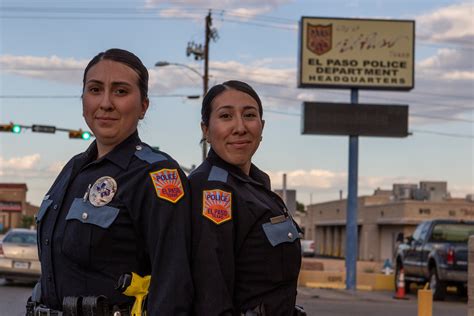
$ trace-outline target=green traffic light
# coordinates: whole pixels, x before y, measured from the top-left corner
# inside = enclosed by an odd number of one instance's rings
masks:
[[[17,134],[21,132],[21,128],[22,129],[20,125],[16,125],[16,124],[12,126],[12,130],[11,130],[12,132]]]
[[[91,133],[90,133],[86,131],[87,132],[83,132],[81,136],[83,140],[89,140],[91,137]]]

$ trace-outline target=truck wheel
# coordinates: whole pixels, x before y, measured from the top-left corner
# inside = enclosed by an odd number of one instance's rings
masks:
[[[445,299],[446,293],[446,286],[444,282],[440,281],[438,276],[437,273],[436,267],[432,267],[430,270],[430,280],[429,278],[430,284],[429,283],[431,291],[432,289],[433,296],[433,300],[437,301],[441,301]]]

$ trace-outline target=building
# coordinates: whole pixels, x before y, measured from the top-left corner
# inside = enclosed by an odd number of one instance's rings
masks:
[[[273,191],[278,194],[282,199],[285,203],[286,206],[289,213],[293,216],[296,214],[296,190],[288,189],[285,190],[285,192],[281,189],[277,189]]]
[[[392,260],[393,254],[396,247],[398,234],[402,233],[406,236],[411,235],[418,224],[427,219],[440,218],[474,220],[474,202],[473,195],[469,195],[464,199],[451,197],[447,190],[447,182],[422,181],[419,185],[415,184],[394,184],[392,190],[376,190],[372,196],[362,196],[358,198],[358,215],[357,219],[358,231],[358,260],[369,260],[382,261],[386,259]],[[315,240],[315,250],[317,254],[338,257],[345,257],[345,249],[346,211],[347,199],[308,205],[307,214],[304,220],[305,232],[305,238]]]
[[[23,215],[29,216],[33,216],[38,212],[39,207],[32,205],[26,201],[27,185],[24,183],[0,183],[0,232],[13,228],[19,227],[21,223],[21,219]]]

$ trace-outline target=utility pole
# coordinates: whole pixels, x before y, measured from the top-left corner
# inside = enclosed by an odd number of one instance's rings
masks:
[[[186,51],[186,56],[194,55],[195,60],[204,60],[204,75],[202,76],[203,82],[203,99],[206,94],[208,90],[208,86],[209,72],[208,68],[209,62],[209,45],[211,39],[215,41],[218,37],[216,29],[212,28],[212,16],[211,9],[205,19],[205,37],[204,50],[201,44],[197,44],[193,42],[189,42]],[[202,135],[202,156],[203,162],[206,158],[208,149],[206,140],[204,140],[204,135]]]
[[[204,59],[204,65],[203,88],[203,99],[206,94],[208,90],[208,81],[209,77],[208,73],[209,55],[209,46],[211,35],[211,27],[212,23],[211,12],[210,10],[205,19],[205,36]],[[207,144],[207,140],[204,139],[206,135],[202,134],[202,160],[205,161],[207,156],[208,148]]]

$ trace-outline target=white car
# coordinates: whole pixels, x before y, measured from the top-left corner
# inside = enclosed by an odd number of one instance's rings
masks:
[[[315,251],[314,242],[313,240],[301,240],[301,246],[302,256],[305,257],[312,257],[315,255]]]
[[[29,281],[35,281],[39,279],[41,273],[40,264],[38,257],[37,240],[37,235],[36,230],[23,229],[19,228],[15,228],[8,231],[8,232],[0,242],[0,278],[5,278],[8,283],[14,280]]]

